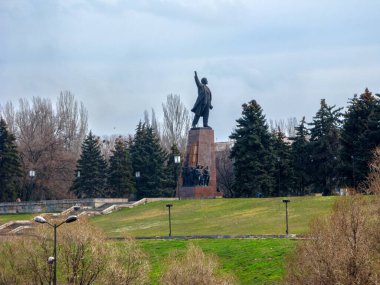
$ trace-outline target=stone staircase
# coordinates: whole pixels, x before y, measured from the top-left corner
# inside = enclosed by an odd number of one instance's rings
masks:
[[[85,216],[91,216],[95,215],[108,214],[114,211],[124,207],[129,207],[135,202],[127,202],[129,203],[118,204],[106,203],[96,208],[87,207],[73,206],[60,213],[52,213],[36,214],[36,216],[39,215],[50,221],[57,219],[62,220],[62,218],[70,215]],[[37,224],[32,220],[17,220],[15,221],[10,221],[4,224],[0,225],[0,236],[10,235],[17,234],[24,234],[31,230]]]
[[[24,231],[32,228],[33,224],[32,225],[33,222],[29,220],[18,220],[14,221],[11,221],[4,224],[0,225],[0,235],[3,235],[16,234],[22,231]]]
[[[50,221],[57,219],[61,220],[65,217],[72,215],[83,216],[89,216],[109,214],[122,208],[132,208],[140,205],[163,200],[177,200],[177,198],[144,198],[138,201],[133,201],[121,203],[105,203],[95,208],[91,207],[82,207],[79,205],[75,205],[65,210],[60,213],[51,213],[35,214],[41,216]],[[16,234],[25,234],[27,231],[32,229],[36,224],[33,220],[20,220],[18,221],[11,221],[4,224],[0,226],[0,236]]]

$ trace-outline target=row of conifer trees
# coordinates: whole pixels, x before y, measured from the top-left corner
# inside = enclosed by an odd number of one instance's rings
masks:
[[[237,121],[237,125],[230,137],[234,143],[229,156],[233,166],[232,186],[227,196],[232,197],[249,197],[299,195],[304,195],[315,192],[321,192],[325,195],[330,195],[340,188],[347,187],[359,189],[369,172],[368,165],[372,158],[372,152],[380,143],[380,95],[371,93],[367,88],[364,93],[349,100],[346,110],[329,105],[322,99],[318,110],[310,123],[302,119],[296,129],[295,136],[287,138],[281,129],[270,131],[261,106],[254,100],[243,105],[242,115]],[[160,144],[160,139],[153,127],[146,123],[139,123],[133,136],[127,138],[119,137],[109,158],[105,159],[101,152],[101,140],[90,131],[82,143],[80,158],[77,160],[75,172],[69,174],[73,182],[69,191],[79,197],[148,197],[175,196],[175,179],[180,173],[180,165],[174,164],[174,156],[181,154],[175,144],[168,153]],[[15,137],[8,129],[5,120],[0,118],[0,201],[14,201],[25,186],[25,177]]]

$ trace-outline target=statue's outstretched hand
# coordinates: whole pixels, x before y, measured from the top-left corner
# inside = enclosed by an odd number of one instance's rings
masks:
[[[210,109],[213,109],[213,107],[214,106],[210,105]]]
[[[194,71],[194,74],[197,75],[197,71]]]

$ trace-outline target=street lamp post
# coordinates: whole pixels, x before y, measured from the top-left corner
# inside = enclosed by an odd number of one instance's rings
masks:
[[[51,281],[52,277],[52,267],[55,260],[54,257],[50,256],[48,259],[49,271],[49,281]]]
[[[54,231],[54,248],[53,257],[49,257],[48,262],[49,264],[54,263],[54,267],[53,284],[56,285],[57,283],[56,275],[57,271],[57,259],[56,248],[57,232],[57,228],[63,224],[65,223],[69,223],[73,222],[77,220],[77,216],[73,215],[67,218],[62,222],[58,224],[53,224],[49,223],[46,219],[40,216],[36,216],[34,219],[35,222],[43,224],[46,223],[52,227],[53,227]]]
[[[179,155],[175,155],[174,158],[174,167],[175,183],[175,189],[178,194],[178,197],[180,201],[180,190],[178,188],[178,165],[179,165],[181,161],[181,157]]]
[[[169,219],[169,237],[170,239],[172,235],[171,224],[171,207],[174,205],[170,204],[166,204],[167,209],[168,207]]]
[[[281,179],[280,181],[281,177],[281,158],[279,157],[277,158],[278,164],[278,194],[280,197],[281,193]]]
[[[135,172],[136,184],[136,189],[138,194],[139,194],[139,190],[138,192],[139,188],[138,190],[139,186],[140,172],[141,171],[137,171]]]
[[[27,198],[24,200],[29,200],[31,196],[34,189],[34,185],[35,181],[34,181],[36,174],[35,170],[30,170],[29,172],[30,182],[31,180],[30,184],[29,191],[27,191],[27,194],[25,198]]]
[[[355,170],[355,156],[352,155],[351,157],[352,159],[352,168],[353,184],[353,188],[356,189],[356,185]]]
[[[289,200],[285,199],[281,201],[284,203],[285,203],[286,207],[286,235],[290,234],[289,233],[288,224],[288,203],[291,201]]]

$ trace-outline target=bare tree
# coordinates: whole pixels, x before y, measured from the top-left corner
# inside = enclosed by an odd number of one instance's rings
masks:
[[[228,143],[218,143],[218,145],[215,153],[216,155],[217,187],[220,192],[223,192],[224,197],[233,197],[233,187],[235,178],[233,170],[233,162],[230,158],[230,148],[233,144],[230,142]]]
[[[158,122],[157,121],[155,112],[153,108],[151,110],[151,125],[154,131],[157,135],[157,136],[161,138],[160,131],[160,127]]]
[[[191,122],[190,114],[187,108],[183,104],[180,99],[180,96],[178,95],[169,94],[165,103],[162,104],[164,116],[163,124],[162,129],[162,138],[161,138],[163,146],[169,151],[171,147],[176,144],[181,153],[185,152],[187,140],[187,135],[190,128]]]
[[[380,146],[373,151],[373,158],[369,165],[370,171],[367,178],[361,183],[359,185],[359,191],[363,193],[380,195]]]
[[[296,117],[291,117],[287,119],[287,133],[286,133],[288,137],[295,137],[295,127],[299,126],[298,125],[298,122]]]
[[[80,146],[87,129],[87,112],[82,104],[78,108],[78,103],[74,100],[74,96],[69,92],[64,92],[59,95],[56,112],[54,109],[50,100],[38,97],[34,97],[30,102],[25,99],[20,99],[18,109],[13,108],[12,102],[7,103],[3,111],[7,121],[11,122],[11,127],[16,137],[19,150],[22,160],[25,175],[24,180],[24,186],[20,194],[22,199],[26,200],[31,199],[56,199],[70,197],[68,190],[72,182],[76,161],[79,156]],[[28,177],[28,173],[31,169],[35,171],[35,177]]]
[[[156,116],[155,110],[152,107],[151,112],[151,117],[149,117],[149,112],[146,110],[144,110],[144,122],[146,126],[151,126],[153,129],[156,135],[161,139],[160,125],[159,124],[157,121]]]
[[[98,139],[102,142],[100,144],[101,150],[100,148],[102,156],[108,161],[111,155],[112,155],[112,151],[115,150],[115,144],[118,139],[122,140],[123,141],[127,141],[128,139],[129,138],[121,135],[114,134],[112,135],[105,135]]]
[[[69,91],[65,91],[60,93],[57,104],[57,125],[59,137],[63,142],[66,149],[70,150],[79,155],[81,147],[81,143],[85,137],[87,130],[87,122],[88,116],[87,111],[84,107],[82,102],[78,107],[78,103],[75,99],[73,93],[72,95]]]
[[[8,128],[11,133],[14,134],[16,133],[15,118],[15,110],[13,106],[12,102],[6,102],[5,106],[0,108],[0,113],[7,123]]]
[[[282,119],[278,120],[274,120],[270,119],[269,122],[269,126],[271,133],[280,131],[283,133],[288,137],[296,136],[295,135],[295,127],[296,127],[298,123],[296,117],[290,117],[286,121]]]
[[[146,110],[144,110],[144,121],[145,125],[150,126],[149,112]]]

